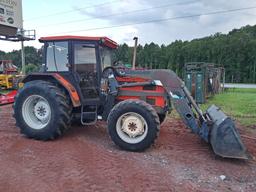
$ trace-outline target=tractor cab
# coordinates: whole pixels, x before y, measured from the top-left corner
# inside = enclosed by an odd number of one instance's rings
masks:
[[[44,44],[44,49],[43,72],[48,73],[56,73],[60,74],[66,78],[70,82],[71,82],[76,89],[83,103],[89,102],[92,103],[92,98],[95,101],[99,100],[99,91],[101,79],[102,71],[107,67],[111,66],[113,62],[113,50],[117,48],[117,43],[113,41],[106,37],[96,37],[74,36],[57,36],[53,37],[43,37],[38,40]]]
[[[99,72],[107,66],[111,66],[112,58],[112,50],[117,48],[117,43],[113,41],[106,37],[95,37],[73,36],[59,36],[55,37],[43,37],[38,40],[44,44],[44,48],[45,58],[44,56],[45,71],[50,72],[58,72],[75,71],[79,73],[82,72]]]

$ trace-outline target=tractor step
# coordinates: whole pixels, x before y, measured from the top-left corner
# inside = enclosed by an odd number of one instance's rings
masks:
[[[96,123],[98,119],[97,110],[98,106],[96,105],[82,105],[81,110],[81,124],[84,125],[92,125]]]
[[[83,101],[83,105],[85,106],[98,105],[99,105],[101,100],[99,99],[101,98],[89,98],[91,99],[86,99]]]

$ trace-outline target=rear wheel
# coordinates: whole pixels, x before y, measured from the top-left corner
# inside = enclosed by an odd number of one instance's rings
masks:
[[[117,145],[123,149],[131,151],[142,151],[150,147],[154,142],[157,137],[159,132],[160,124],[158,116],[156,112],[152,106],[143,101],[139,100],[127,100],[119,103],[113,108],[109,115],[108,120],[108,129],[110,136],[116,145]]]
[[[69,98],[59,88],[52,84],[48,82],[39,80],[26,83],[22,89],[20,89],[15,99],[14,108],[14,116],[16,120],[16,124],[20,129],[21,133],[25,134],[27,137],[36,139],[41,140],[45,140],[54,139],[62,135],[65,130],[69,127],[71,120],[71,107],[69,103]]]

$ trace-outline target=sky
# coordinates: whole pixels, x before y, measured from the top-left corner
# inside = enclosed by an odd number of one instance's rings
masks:
[[[134,45],[133,37],[138,36],[140,44],[155,42],[159,44],[169,44],[176,40],[190,40],[207,36],[212,35],[218,32],[226,33],[235,28],[239,28],[246,25],[256,25],[256,0],[53,0],[22,0],[23,6],[23,17],[24,23],[23,25],[25,30],[36,29],[37,40],[33,41],[25,42],[25,46],[34,46],[38,48],[42,45],[38,42],[38,38],[45,36],[70,35],[95,36],[105,36],[109,37],[118,43],[126,43],[129,45]],[[0,41],[0,50],[7,52],[10,51],[20,49],[20,43]],[[250,9],[225,13],[209,14],[208,13],[245,8],[254,7],[254,9]],[[179,18],[182,17],[190,16],[192,15],[199,15],[195,17]],[[151,21],[159,21],[157,22],[149,22]]]

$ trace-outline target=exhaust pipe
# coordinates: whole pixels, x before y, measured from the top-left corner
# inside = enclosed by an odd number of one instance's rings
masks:
[[[136,59],[137,51],[138,37],[134,37],[133,40],[135,41],[134,50],[133,49],[134,53],[133,51],[133,57],[132,70],[135,70],[136,68]]]

